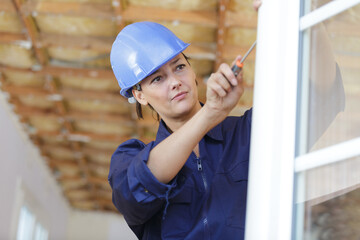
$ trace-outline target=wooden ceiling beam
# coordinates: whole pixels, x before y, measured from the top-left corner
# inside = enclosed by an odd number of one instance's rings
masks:
[[[48,61],[48,57],[43,48],[39,47],[40,45],[37,44],[38,33],[34,21],[31,16],[32,15],[25,14],[21,11],[22,5],[23,3],[19,0],[13,0],[14,6],[16,8],[17,12],[26,28],[28,35],[31,40],[35,54],[36,57],[40,65],[45,65]]]
[[[125,23],[123,17],[123,12],[125,8],[124,3],[122,0],[113,0],[112,3],[113,8],[115,12],[117,27],[119,28],[117,29],[119,33],[125,26]]]
[[[217,30],[216,47],[217,45],[216,53],[216,57],[214,67],[214,73],[218,69],[220,65],[224,60],[223,56],[223,52],[225,41],[225,34],[226,29],[225,24],[225,20],[227,7],[229,0],[220,0],[218,10],[218,16],[217,20],[218,20],[217,24],[218,28]]]

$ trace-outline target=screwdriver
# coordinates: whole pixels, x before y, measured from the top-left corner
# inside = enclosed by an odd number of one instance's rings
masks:
[[[255,46],[256,44],[256,39],[255,41],[250,48],[246,53],[242,59],[241,60],[237,60],[235,64],[232,68],[232,70],[235,76],[237,76],[240,72],[243,66],[243,63],[244,61]]]

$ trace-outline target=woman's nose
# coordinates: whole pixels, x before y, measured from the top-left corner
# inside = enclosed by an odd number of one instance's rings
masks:
[[[181,87],[181,82],[176,76],[172,75],[173,76],[169,76],[170,83],[171,89],[174,89],[179,87],[180,85]]]

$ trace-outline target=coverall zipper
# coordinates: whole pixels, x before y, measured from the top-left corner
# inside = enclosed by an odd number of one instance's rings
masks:
[[[197,157],[196,158],[198,170],[200,173],[203,181],[205,192],[206,195],[208,190],[208,185],[206,179],[205,172],[204,174],[202,165],[201,161],[201,158]],[[203,216],[204,216],[203,220],[205,236],[208,240],[207,236],[208,238],[210,234],[208,223],[208,221],[204,208],[203,212]]]

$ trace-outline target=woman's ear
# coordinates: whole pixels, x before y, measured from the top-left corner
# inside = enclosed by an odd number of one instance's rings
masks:
[[[142,91],[141,91],[134,89],[133,88],[132,93],[134,97],[140,104],[144,105],[148,105],[148,103]]]

